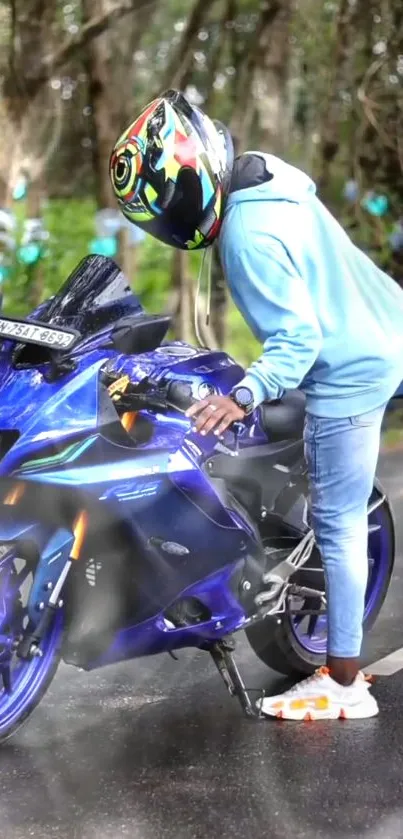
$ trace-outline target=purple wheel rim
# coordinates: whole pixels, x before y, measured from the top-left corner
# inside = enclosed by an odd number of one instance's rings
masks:
[[[364,619],[367,619],[377,606],[380,597],[384,587],[389,570],[390,534],[389,523],[386,519],[386,512],[382,504],[369,517],[369,524],[379,526],[379,529],[369,534],[369,547],[368,554],[372,561],[369,566],[368,582],[366,591]],[[296,638],[302,647],[310,654],[325,656],[327,645],[327,615],[320,615],[309,624],[309,617],[299,620],[298,615],[294,615],[291,622],[292,629]]]

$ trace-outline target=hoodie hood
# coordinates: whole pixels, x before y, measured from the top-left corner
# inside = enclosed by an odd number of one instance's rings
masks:
[[[285,162],[273,155],[252,151],[241,155],[236,162],[237,168],[231,184],[231,193],[228,199],[227,207],[240,202],[268,200],[279,201],[289,201],[295,203],[300,203],[309,199],[316,193],[316,186],[309,176],[297,168]],[[264,161],[267,177],[262,179],[260,172],[255,178],[251,173],[252,168],[261,169],[260,161]],[[256,158],[256,167],[251,167],[251,156]]]

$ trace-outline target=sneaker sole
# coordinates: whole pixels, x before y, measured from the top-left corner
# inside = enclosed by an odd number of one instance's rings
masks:
[[[288,709],[284,709],[277,711],[266,711],[260,708],[260,712],[265,716],[274,719],[297,721],[309,721],[332,720],[342,719],[343,720],[364,719],[376,716],[380,712],[375,699],[371,702],[354,706],[335,706],[325,710],[309,709],[311,710],[302,709],[293,711]]]

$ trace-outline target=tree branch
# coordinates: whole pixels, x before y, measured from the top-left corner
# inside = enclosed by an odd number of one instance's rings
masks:
[[[208,114],[211,109],[214,100],[215,91],[214,84],[215,78],[223,56],[225,52],[226,43],[229,37],[228,23],[235,20],[236,14],[236,9],[235,0],[227,0],[223,7],[221,19],[218,22],[218,32],[215,47],[212,49],[208,65],[208,79],[206,83],[206,90],[207,92],[203,107]]]
[[[30,82],[30,95],[35,95],[41,87],[49,81],[57,70],[58,70],[93,39],[103,33],[113,21],[131,12],[146,11],[148,7],[153,5],[152,0],[120,0],[115,5],[85,23],[78,32],[66,38],[64,42],[54,52],[44,56],[37,74]]]
[[[199,30],[210,11],[216,0],[196,0],[187,20],[186,25],[182,33],[177,49],[172,51],[172,55],[166,68],[164,75],[167,81],[167,86],[175,88],[184,86],[185,78],[191,62],[194,42]]]

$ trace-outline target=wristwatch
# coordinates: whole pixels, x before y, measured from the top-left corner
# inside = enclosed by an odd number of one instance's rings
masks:
[[[235,386],[230,393],[230,397],[240,409],[244,411],[247,416],[253,412],[254,408],[254,399],[253,392],[246,386],[241,385],[239,386]]]

